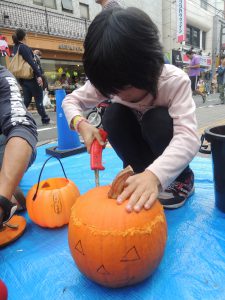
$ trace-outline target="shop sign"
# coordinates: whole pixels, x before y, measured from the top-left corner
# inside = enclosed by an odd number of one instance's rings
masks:
[[[177,41],[180,43],[184,41],[185,41],[186,37],[186,0],[176,0],[176,4],[177,18]]]
[[[206,56],[202,55],[201,57],[200,55],[200,65],[203,66],[207,67],[211,66],[212,62],[212,60],[210,56]],[[190,61],[186,54],[183,54],[183,62],[187,63],[191,62]]]
[[[200,65],[203,66],[211,66],[211,57],[207,56],[201,56]]]
[[[83,47],[79,46],[72,45],[66,44],[60,44],[59,47],[59,49],[62,49],[74,51],[78,53],[83,53]]]

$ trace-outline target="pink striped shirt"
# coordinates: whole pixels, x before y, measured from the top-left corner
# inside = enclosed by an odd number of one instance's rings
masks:
[[[147,169],[153,172],[159,178],[163,190],[176,178],[191,161],[197,153],[199,149],[200,143],[197,131],[197,124],[195,112],[196,107],[192,95],[190,80],[186,73],[172,65],[165,64],[161,75],[159,79],[157,98],[154,100],[151,94],[149,94],[137,103],[130,103],[122,101],[119,97],[115,96],[112,98],[113,102],[117,102],[143,113],[150,109],[159,106],[167,107],[169,114],[173,120],[174,135],[170,143],[164,151]],[[95,88],[89,81],[85,85],[66,96],[62,104],[69,126],[74,116],[78,115],[82,115],[82,112],[96,106],[97,104],[105,99]]]

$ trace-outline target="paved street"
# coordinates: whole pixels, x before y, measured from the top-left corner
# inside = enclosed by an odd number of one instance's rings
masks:
[[[52,111],[49,111],[47,112],[50,117],[52,122],[54,122],[54,124],[48,125],[42,125],[41,119],[39,115],[35,112],[36,113],[32,113],[37,124],[38,128],[38,145],[41,145],[49,142],[54,141],[57,139],[57,135],[56,118],[56,113]]]
[[[198,121],[199,133],[203,133],[205,128],[222,124],[225,124],[225,105],[220,105],[219,94],[208,95],[206,103],[202,104],[202,98],[199,96],[193,96],[197,107],[197,119]],[[38,145],[44,144],[53,141],[57,139],[56,112],[50,111],[48,113],[51,119],[55,124],[44,126],[41,123],[40,117],[37,113],[33,113],[35,119],[38,125],[39,141]]]
[[[219,94],[212,94],[214,95],[209,95],[205,104],[202,103],[202,98],[199,96],[195,96],[194,99],[196,103],[197,107],[197,111],[196,111],[198,123],[199,132],[203,133],[205,128],[225,124],[225,105],[221,105],[220,103]]]

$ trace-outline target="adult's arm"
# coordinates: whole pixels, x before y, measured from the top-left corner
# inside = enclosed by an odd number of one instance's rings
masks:
[[[196,65],[189,66],[190,69],[200,68],[200,64],[196,64]]]
[[[189,68],[191,69],[195,69],[198,68],[196,69],[200,68],[200,56],[195,56],[193,60],[193,65],[189,65]]]

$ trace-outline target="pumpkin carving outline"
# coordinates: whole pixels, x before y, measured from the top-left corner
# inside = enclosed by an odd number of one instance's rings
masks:
[[[149,211],[144,210],[139,213],[127,213],[125,209],[125,202],[121,205],[117,205],[115,200],[107,198],[109,186],[94,188],[78,198],[72,209],[69,225],[68,235],[70,251],[76,264],[80,271],[90,279],[104,286],[115,288],[135,284],[145,279],[151,275],[159,264],[162,258],[165,247],[167,235],[167,228],[165,216],[161,204],[157,201]],[[79,253],[75,246],[79,242],[82,249],[83,253]]]

